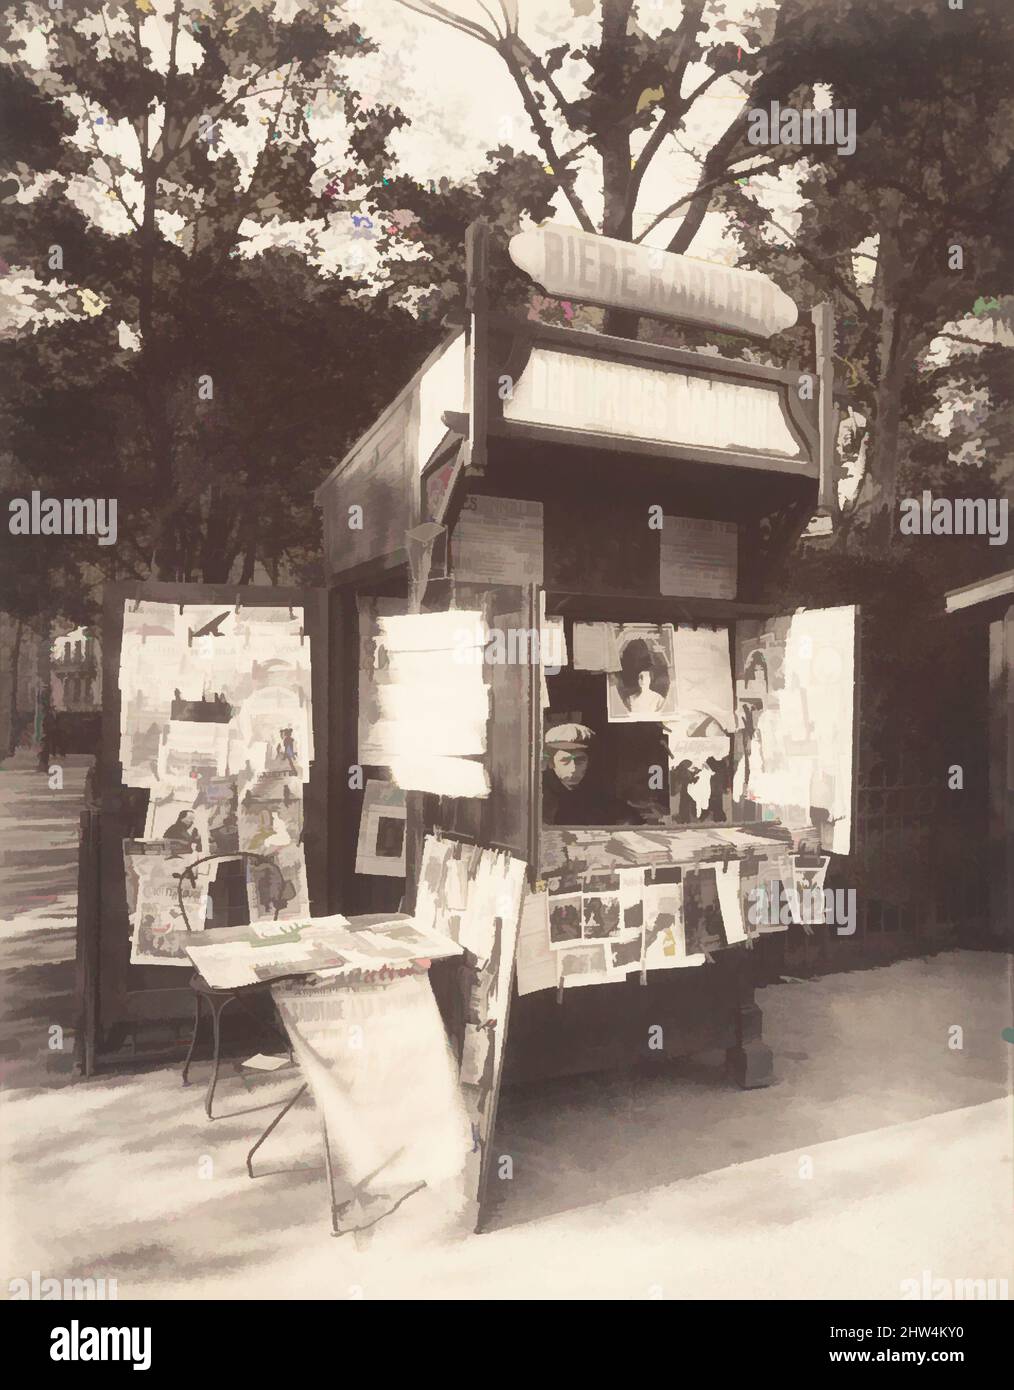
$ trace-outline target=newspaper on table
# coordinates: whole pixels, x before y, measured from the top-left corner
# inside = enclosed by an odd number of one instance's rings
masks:
[[[423,960],[440,959],[460,954],[460,948],[448,938],[420,928],[405,914],[366,929],[354,929],[342,915],[314,919],[309,917],[288,921],[260,921],[243,928],[205,933],[203,941],[187,943],[191,961],[212,988],[235,988],[302,975],[319,974],[338,977],[356,972],[373,973]]]

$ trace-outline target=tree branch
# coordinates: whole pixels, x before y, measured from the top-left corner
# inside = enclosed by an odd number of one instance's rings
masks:
[[[573,187],[573,179],[565,180],[561,172],[564,164],[556,150],[551,131],[538,106],[522,72],[509,41],[497,47],[519,91],[542,148],[550,163],[553,174],[576,215],[583,229],[594,234],[596,229],[581,200]]]
[[[745,174],[752,175],[776,171],[792,161],[789,159],[773,161],[753,168],[740,170],[734,164],[723,170],[721,174],[709,180],[703,181],[691,192],[670,205],[655,217],[649,225],[635,240],[642,241],[656,227],[684,205],[700,198],[704,194]]]
[[[138,141],[142,173],[142,177],[151,153],[149,145],[149,114],[147,106],[141,120],[134,128]],[[135,51],[139,67],[142,71],[145,66],[145,56],[140,35],[139,11],[135,8],[129,11],[135,47]],[[105,23],[104,10],[103,12],[103,23]]]
[[[292,59],[288,67],[285,80],[280,89],[282,95],[274,114],[269,123],[265,144],[259,153],[247,189],[237,200],[238,215],[233,218],[233,235],[238,231],[239,227],[246,216],[256,195],[258,177],[262,172],[265,153],[270,149],[281,116],[296,60]],[[219,269],[224,264],[225,257],[218,262]],[[196,252],[196,229],[193,246]]]
[[[67,61],[67,66],[71,69],[77,89],[68,89],[68,97],[75,97],[80,101],[83,108],[92,146],[97,158],[104,161],[105,157],[98,143],[88,101],[81,91],[82,84],[78,77],[76,68],[72,62]],[[103,184],[113,191],[135,229],[140,231],[140,224],[137,220],[132,209],[127,203],[118,183]],[[59,44],[64,46],[64,35],[58,32],[57,37]],[[105,182],[94,175],[90,175],[100,183]],[[66,48],[64,48],[65,62],[67,59]]]
[[[489,45],[495,47],[497,42],[479,25],[447,10],[430,0],[399,0],[405,7],[441,22]]]
[[[635,161],[628,184],[627,199],[627,212],[632,213],[636,204],[637,198],[644,175],[654,156],[666,137],[674,130],[683,112],[679,115],[674,111],[666,110],[652,131],[640,154]]]
[[[539,81],[545,85],[556,102],[557,106],[564,118],[569,120],[569,116],[573,103],[566,99],[552,75],[545,67],[538,55],[533,55],[533,68]]]
[[[788,239],[793,250],[822,274],[834,286],[859,309],[865,318],[869,315],[868,307],[859,295],[837,271],[832,272],[828,270],[826,263],[835,259],[835,255],[824,257],[817,256],[799,243],[787,230],[774,220],[772,215],[761,209],[765,216],[767,222]]]
[[[633,212],[644,174],[665,138],[674,131],[698,98],[721,75],[714,71],[686,98],[679,101],[676,109],[666,111],[663,117],[652,131],[641,153],[637,158],[632,172],[628,190],[628,211]]]
[[[963,335],[944,331],[940,331],[932,334],[930,341],[931,342],[938,338],[944,338],[958,342],[967,347],[972,347],[981,350],[996,346],[994,343],[982,342]]]

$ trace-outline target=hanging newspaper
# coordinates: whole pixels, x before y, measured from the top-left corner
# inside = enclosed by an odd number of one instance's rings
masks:
[[[162,898],[173,911],[173,882],[159,882],[159,843],[172,845],[171,857],[247,852],[247,892],[250,917],[306,915],[309,907],[303,846],[303,791],[313,757],[310,648],[301,608],[141,602],[124,604],[120,669],[121,721],[120,754],[125,784],[150,790],[145,836],[153,848],[131,851],[138,864],[127,890],[140,900],[132,954],[133,963],[186,962],[174,933],[178,928],[150,910]],[[188,882],[186,893],[198,893]]]
[[[177,841],[146,841],[124,840],[127,902],[132,929],[130,960],[132,964],[156,964],[189,967],[190,963],[185,948],[205,927],[211,882],[216,865],[212,863],[194,863],[202,857]]]

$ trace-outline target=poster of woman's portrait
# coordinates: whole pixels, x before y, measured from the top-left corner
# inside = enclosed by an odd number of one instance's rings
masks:
[[[621,669],[608,675],[607,712],[610,723],[672,719],[676,708],[676,691],[674,677],[674,639],[672,626],[626,625],[618,628],[617,641]]]

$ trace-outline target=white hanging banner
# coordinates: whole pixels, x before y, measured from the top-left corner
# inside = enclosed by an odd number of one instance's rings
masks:
[[[506,421],[702,448],[760,454],[806,464],[805,452],[789,427],[782,406],[782,393],[777,383],[749,383],[675,370],[670,370],[536,346],[502,411]]]

